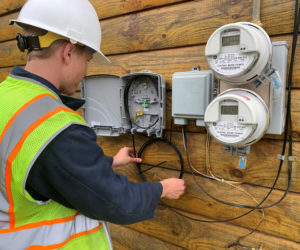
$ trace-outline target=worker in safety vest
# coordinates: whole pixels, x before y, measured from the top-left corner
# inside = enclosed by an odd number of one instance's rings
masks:
[[[74,92],[86,74],[88,62],[95,56],[107,60],[100,50],[101,32],[99,21],[96,12],[88,0],[28,0],[23,7],[17,19],[11,21],[23,29],[23,34],[17,36],[18,46],[21,51],[28,51],[25,69],[15,66],[5,81],[0,84],[0,237],[0,250],[47,249],[67,249],[72,250],[81,249],[112,249],[108,232],[104,221],[120,224],[128,224],[152,218],[160,197],[176,199],[182,195],[185,188],[183,180],[172,178],[153,183],[146,182],[140,183],[129,182],[127,178],[114,172],[112,166],[142,161],[134,156],[131,148],[124,147],[113,157],[106,156],[98,145],[94,131],[88,127],[83,118],[74,111],[83,105],[84,101],[70,97]]]

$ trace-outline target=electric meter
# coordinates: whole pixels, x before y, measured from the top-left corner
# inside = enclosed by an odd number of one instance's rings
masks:
[[[265,103],[259,95],[250,90],[236,88],[234,89],[230,89],[217,96],[208,106],[206,110],[204,119],[207,129],[211,136],[221,143],[227,145],[239,147],[245,147],[259,140],[264,135],[269,124],[269,112]]]
[[[218,29],[210,36],[205,49],[205,54],[209,66],[221,80],[237,85],[252,82],[261,76],[264,72],[270,68],[272,57],[272,43],[267,33],[259,26],[255,24],[247,22],[237,22],[239,23],[228,24],[223,26]]]

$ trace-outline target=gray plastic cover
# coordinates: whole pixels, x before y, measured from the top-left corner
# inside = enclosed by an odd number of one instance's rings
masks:
[[[93,128],[97,135],[110,136],[118,136],[122,133],[125,133],[124,128],[126,125],[126,119],[125,114],[122,109],[122,89],[120,77],[115,75],[106,75],[101,74],[95,75],[88,76],[83,79],[81,92],[82,98],[86,101],[83,107],[83,116],[87,122],[89,126]]]
[[[196,126],[205,126],[204,121],[204,115],[206,108],[210,102],[213,98],[214,80],[214,75],[213,71],[209,70],[204,71],[195,69],[194,70],[185,72],[175,72],[172,77],[172,115],[174,118],[174,123],[176,124],[183,125],[187,124],[188,120],[196,120]]]
[[[87,122],[95,131],[97,135],[106,136],[118,136],[123,133],[129,132],[134,133],[146,133],[148,136],[153,134],[160,138],[165,125],[165,79],[160,75],[147,71],[138,73],[128,74],[121,77],[114,75],[103,75],[101,74],[85,77],[82,83],[82,96],[86,101],[83,110],[83,115]]]

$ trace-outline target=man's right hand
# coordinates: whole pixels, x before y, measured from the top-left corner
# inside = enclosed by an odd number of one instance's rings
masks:
[[[161,198],[176,199],[178,199],[184,192],[185,188],[184,181],[183,179],[174,178],[170,178],[160,181],[161,185],[162,183],[163,188],[161,196]]]

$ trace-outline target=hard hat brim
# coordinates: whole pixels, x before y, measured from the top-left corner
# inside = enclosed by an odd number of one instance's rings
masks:
[[[111,61],[99,50],[98,50],[94,53],[93,58],[92,60],[94,60],[92,61],[100,64],[111,64]]]

